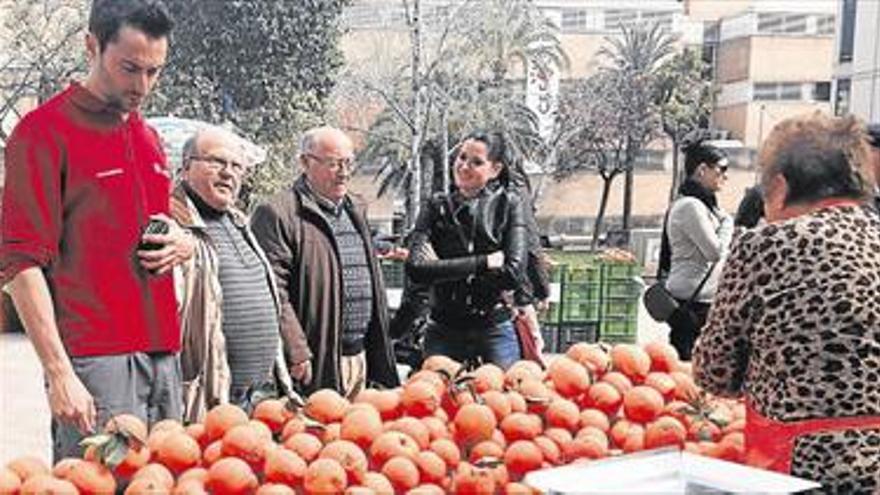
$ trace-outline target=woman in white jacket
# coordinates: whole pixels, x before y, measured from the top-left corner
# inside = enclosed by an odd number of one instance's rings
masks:
[[[685,173],[686,177],[679,190],[679,196],[671,206],[665,223],[663,245],[661,252],[661,276],[665,275],[667,290],[679,301],[679,308],[668,321],[671,328],[670,341],[678,351],[682,359],[689,360],[694,343],[706,319],[733,232],[732,218],[718,206],[716,196],[726,180],[727,158],[722,150],[708,144],[697,142],[686,147]]]

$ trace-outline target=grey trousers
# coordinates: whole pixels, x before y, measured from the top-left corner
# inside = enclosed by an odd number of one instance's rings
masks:
[[[180,367],[178,355],[169,353],[133,353],[117,355],[71,358],[74,371],[94,398],[97,415],[97,429],[101,428],[111,416],[127,412],[139,417],[149,425],[166,418],[181,420],[182,414],[182,391]],[[78,445],[83,436],[74,425],[52,418],[53,455],[56,462],[65,457],[81,457],[83,449]]]

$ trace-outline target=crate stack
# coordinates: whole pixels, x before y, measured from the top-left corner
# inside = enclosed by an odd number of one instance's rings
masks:
[[[590,264],[576,265],[562,264],[556,265],[551,273],[551,279],[555,292],[549,309],[541,318],[542,332],[545,342],[545,352],[556,353],[564,352],[571,345],[578,342],[632,343],[636,341],[637,331],[638,303],[641,287],[637,279],[641,268],[637,263],[597,261]]]

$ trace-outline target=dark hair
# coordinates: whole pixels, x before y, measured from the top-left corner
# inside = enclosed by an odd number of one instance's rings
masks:
[[[94,0],[90,13],[88,26],[89,32],[97,38],[100,49],[103,51],[108,43],[116,40],[120,29],[127,25],[137,29],[156,39],[164,37],[169,37],[174,25],[173,18],[162,0]]]
[[[467,135],[461,142],[462,143],[468,140],[473,140],[481,142],[486,145],[488,160],[502,164],[502,169],[497,179],[506,187],[511,183],[511,168],[515,167],[513,152],[504,134],[500,132],[489,132],[481,130],[476,130]]]
[[[705,163],[709,165],[713,165],[727,158],[727,154],[719,148],[703,141],[698,141],[686,145],[682,148],[685,154],[685,173],[687,177],[693,176],[700,164]]]
[[[765,192],[773,176],[781,175],[786,179],[788,192],[785,204],[807,204],[829,198],[843,198],[862,199],[868,196],[871,186],[871,171],[868,166],[868,150],[863,127],[855,117],[832,118],[818,113],[810,116],[790,118],[783,121],[772,130],[760,152],[759,160],[763,169],[762,179]]]

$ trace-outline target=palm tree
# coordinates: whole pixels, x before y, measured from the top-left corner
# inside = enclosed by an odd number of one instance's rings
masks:
[[[620,82],[621,89],[629,102],[628,106],[622,109],[621,119],[633,122],[644,122],[657,117],[655,93],[658,71],[665,60],[675,52],[675,39],[657,23],[649,25],[637,24],[628,26],[621,24],[621,36],[606,38],[608,45],[599,50],[599,55],[609,63],[600,70]],[[623,230],[629,231],[632,211],[633,165],[636,156],[654,136],[653,132],[645,133],[644,126],[638,126],[626,134],[626,166],[623,213]]]

